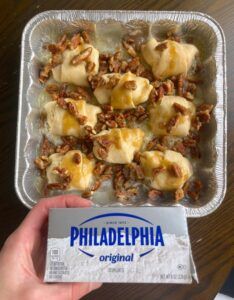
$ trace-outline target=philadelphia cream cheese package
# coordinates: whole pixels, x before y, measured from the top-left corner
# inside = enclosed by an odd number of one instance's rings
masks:
[[[44,281],[49,282],[136,282],[159,283],[191,283],[193,278],[197,281],[197,276],[192,256],[184,207],[143,207],[139,208],[125,207],[114,207],[104,208],[95,208],[56,208],[50,210],[47,248],[46,267]]]

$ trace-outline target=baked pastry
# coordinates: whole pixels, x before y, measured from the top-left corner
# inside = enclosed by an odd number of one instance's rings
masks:
[[[141,47],[143,57],[148,64],[152,67],[152,71],[156,79],[164,79],[175,75],[184,74],[186,75],[191,67],[195,58],[196,54],[198,54],[198,49],[194,45],[183,43],[179,43],[175,41],[170,40],[166,40],[159,42],[155,39],[151,38],[148,42]]]
[[[161,100],[155,103],[149,110],[149,121],[150,127],[153,133],[157,136],[168,135],[183,137],[188,135],[191,125],[191,121],[194,116],[196,111],[195,106],[191,101],[189,101],[182,97],[178,96],[164,96]]]
[[[169,191],[176,190],[182,187],[187,180],[191,177],[193,172],[191,164],[187,158],[183,157],[180,153],[169,150],[164,151],[166,152],[156,151],[148,151],[141,153],[140,158],[140,164],[143,170],[144,174],[149,181],[151,187],[161,191]]]
[[[58,65],[52,69],[53,78],[58,82],[62,82],[69,83],[81,86],[89,86],[87,78],[89,74],[87,69],[87,64],[93,64],[92,74],[97,74],[99,67],[99,54],[98,50],[94,48],[91,44],[84,43],[79,45],[74,49],[69,49],[65,50],[62,54],[62,63]]]
[[[75,189],[82,191],[90,187],[92,183],[93,179],[93,170],[95,165],[94,161],[87,158],[85,154],[78,150],[69,151],[65,154],[56,153],[49,156],[50,164],[46,170],[46,174],[47,180],[49,185],[58,183],[67,184],[66,189],[70,190]]]
[[[113,129],[107,130],[101,132],[95,137],[94,142],[93,153],[98,159],[103,160],[110,163],[126,164],[132,162],[135,152],[139,151],[142,145],[144,136],[144,132],[140,129],[136,128],[117,128]]]
[[[75,106],[76,109],[81,116],[86,118],[85,124],[81,125],[78,119],[72,114],[69,111],[62,108],[58,105],[56,101],[51,101],[45,104],[44,109],[46,113],[47,117],[47,121],[50,133],[55,135],[62,136],[72,135],[76,137],[82,136],[84,132],[84,125],[87,125],[93,127],[97,124],[97,114],[101,112],[100,108],[94,105],[90,104],[83,100],[74,100],[69,98],[65,98],[65,103],[70,103]]]
[[[122,75],[118,74],[106,74],[102,76],[103,80],[103,85],[98,87],[94,90],[94,94],[96,97],[99,103],[103,104],[110,103],[114,109],[129,109],[134,108],[138,105],[147,101],[153,86],[150,84],[148,79],[138,76],[130,72],[128,72]],[[116,85],[114,86],[110,84],[111,78],[115,78]]]

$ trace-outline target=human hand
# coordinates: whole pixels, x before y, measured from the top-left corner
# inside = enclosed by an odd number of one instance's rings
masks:
[[[91,291],[100,287],[101,283],[61,283],[49,284],[43,282],[44,269],[45,265],[48,216],[49,208],[80,207],[89,207],[92,203],[75,195],[63,195],[46,199],[42,199],[29,213],[16,231],[11,234],[6,241],[0,253],[0,291],[2,300],[14,299],[33,300],[43,299],[54,300],[75,300],[79,299]]]

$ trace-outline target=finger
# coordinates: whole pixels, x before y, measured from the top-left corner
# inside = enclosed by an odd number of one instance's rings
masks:
[[[57,208],[80,207],[91,207],[91,201],[82,198],[76,195],[63,195],[55,197],[41,199],[39,203],[33,207],[19,227],[17,231],[23,235],[31,238],[35,237],[38,232],[42,229],[44,224],[48,221],[49,208]]]

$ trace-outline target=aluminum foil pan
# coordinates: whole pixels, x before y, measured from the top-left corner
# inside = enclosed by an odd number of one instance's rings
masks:
[[[95,35],[99,37],[96,41],[96,46],[101,51],[114,51],[124,33],[130,28],[136,28],[141,30],[145,39],[151,34],[157,38],[167,31],[176,27],[185,37],[192,37],[194,43],[200,51],[203,64],[205,68],[204,82],[198,96],[204,98],[205,102],[214,104],[215,108],[211,122],[201,134],[202,156],[196,166],[196,175],[205,183],[199,203],[193,204],[185,199],[179,205],[185,206],[188,217],[201,217],[214,211],[221,203],[224,198],[226,186],[227,119],[226,62],[225,37],[219,24],[209,16],[197,12],[139,11],[47,11],[37,15],[29,21],[24,30],[22,38],[20,82],[18,114],[17,144],[16,153],[15,185],[16,191],[23,204],[30,208],[42,197],[38,187],[38,173],[33,163],[42,135],[39,124],[40,98],[43,88],[38,81],[39,66],[47,59],[42,44],[55,42],[60,35],[67,32],[71,33],[80,28],[91,31]],[[105,184],[94,200],[95,205],[117,206],[122,204],[111,201],[111,195],[107,194]]]

